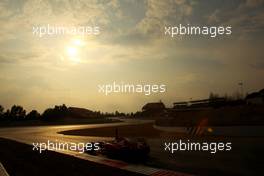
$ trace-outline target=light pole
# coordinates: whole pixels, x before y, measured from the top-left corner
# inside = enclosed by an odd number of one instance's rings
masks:
[[[244,98],[243,83],[242,81],[237,84],[240,86],[241,98]]]

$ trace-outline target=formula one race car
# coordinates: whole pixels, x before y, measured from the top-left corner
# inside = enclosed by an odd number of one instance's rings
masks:
[[[120,137],[118,137],[111,141],[99,142],[100,149],[97,152],[97,154],[101,154],[111,158],[119,159],[132,160],[141,160],[141,161],[147,158],[150,151],[150,148],[144,138],[141,138],[131,139]]]

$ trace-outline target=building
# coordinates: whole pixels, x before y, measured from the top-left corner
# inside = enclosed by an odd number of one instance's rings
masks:
[[[246,96],[246,103],[250,105],[251,104],[255,105],[259,105],[264,104],[264,89],[263,89],[258,92],[254,92]]]
[[[177,102],[173,103],[173,108],[175,109],[188,108],[188,102]]]
[[[156,115],[164,113],[166,109],[165,105],[160,101],[161,102],[156,102],[148,103],[142,107],[142,112],[145,114],[152,115]]]

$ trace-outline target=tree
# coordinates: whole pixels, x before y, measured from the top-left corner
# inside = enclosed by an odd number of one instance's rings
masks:
[[[43,119],[49,120],[47,119],[51,118],[53,109],[51,108],[49,108],[45,110],[42,115]]]
[[[115,115],[113,115],[117,117],[121,115],[120,114],[118,111],[115,111]]]
[[[26,115],[26,111],[24,110],[22,106],[17,105],[13,105],[10,112],[10,117],[13,119],[24,119]]]
[[[49,108],[44,111],[42,115],[43,119],[46,120],[58,120],[69,115],[69,111],[66,105],[64,104],[62,105],[55,105],[55,107],[53,108]]]
[[[1,104],[0,106],[0,115],[1,117],[4,113],[4,108]]]
[[[220,96],[216,93],[211,92],[209,95],[209,99],[211,100],[219,98]]]
[[[41,114],[36,111],[38,110],[32,110],[31,112],[26,115],[26,119],[31,119],[29,120],[34,119],[39,119],[40,115]]]
[[[6,119],[10,119],[10,110],[8,108],[7,111],[3,114],[3,118]]]
[[[233,98],[233,100],[242,100],[243,98],[243,94],[241,92],[237,91],[235,91],[232,96]]]
[[[4,117],[4,108],[1,104],[0,106],[0,119],[1,121]]]

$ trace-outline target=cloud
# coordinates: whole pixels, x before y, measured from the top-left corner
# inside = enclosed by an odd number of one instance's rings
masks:
[[[6,0],[2,0],[1,2],[0,0],[0,18],[5,18],[10,17],[13,13],[8,7],[8,2],[10,1]]]
[[[103,3],[98,0],[91,1],[79,0],[58,0],[54,1],[36,0],[32,0],[26,2],[23,7],[23,12],[21,16],[22,17],[26,18],[33,24],[49,23],[77,25],[88,23],[94,23],[100,25],[107,24],[111,21],[110,16],[106,13],[110,10],[114,10],[119,8],[118,1],[114,0],[108,0]]]
[[[159,39],[163,37],[163,32],[165,25],[169,25],[173,26],[179,23],[188,23],[189,19],[188,19],[192,14],[193,9],[193,5],[192,1],[178,0],[161,1],[159,0],[147,0],[140,5],[145,6],[144,11],[144,15],[141,19],[137,20],[136,24],[128,28],[119,28],[119,32],[115,31],[115,34],[111,34],[111,38],[107,38],[106,41],[113,42],[117,44],[134,46],[132,45],[145,45],[154,40]],[[131,18],[135,18],[130,16],[130,20],[127,18],[121,22],[125,25],[126,21],[133,21]]]
[[[241,5],[243,6],[250,7],[255,7],[263,5],[264,0],[263,2],[263,0],[246,0],[245,4]]]
[[[4,52],[6,53],[1,53],[0,56],[0,64],[15,63],[19,63],[27,61],[31,62],[29,61],[31,61],[39,56],[39,53],[33,52],[35,53],[25,52]]]
[[[251,67],[255,69],[264,71],[264,61],[262,61],[252,64],[251,63]]]
[[[187,1],[181,0],[172,0],[166,1],[152,0],[148,0],[146,4],[147,4],[147,8],[145,14],[145,18],[144,18],[138,23],[137,28],[138,30],[143,32],[145,34],[154,34],[156,31],[160,36],[160,31],[162,31],[165,25],[174,25],[178,23],[186,23],[188,20],[188,18],[192,13],[193,6]]]
[[[262,79],[263,56],[262,52],[264,19],[263,2],[258,0],[246,1],[237,1],[233,0],[219,1],[165,0],[138,0],[132,1],[118,0],[44,0],[12,1],[2,0],[0,4],[0,79],[4,81],[0,94],[4,99],[11,103],[18,101],[24,104],[40,104],[43,108],[46,103],[57,103],[68,99],[69,103],[85,106],[89,103],[97,105],[99,109],[104,106],[99,100],[105,99],[105,103],[110,104],[116,103],[122,104],[124,109],[128,109],[150,99],[139,97],[133,104],[120,101],[124,98],[118,95],[113,99],[103,97],[98,99],[96,92],[96,83],[117,80],[165,82],[169,86],[168,93],[165,101],[169,99],[173,101],[175,97],[179,96],[184,99],[190,97],[190,91],[192,97],[208,95],[209,91],[216,89],[227,92],[233,89],[233,85],[242,79],[255,84],[251,87],[256,87],[264,83],[255,83],[254,79],[258,82]],[[32,35],[32,25],[70,25],[89,25],[94,24],[101,27],[101,35],[85,38],[87,45],[81,49],[82,57],[80,64],[72,64],[67,57],[65,50],[70,44],[72,36],[37,38]],[[164,25],[174,26],[180,24],[209,25],[232,25],[234,33],[230,37],[213,39],[194,37],[194,36],[178,39],[164,37]],[[241,37],[251,39],[241,42]],[[258,33],[258,38],[252,38]],[[13,98],[9,100],[9,93]],[[41,96],[40,100],[34,98]],[[159,97],[150,98],[155,99]]]
[[[245,1],[241,1],[235,6],[231,8],[225,8],[225,6],[220,9],[220,8],[215,9],[212,13],[207,16],[207,22],[212,25],[228,25],[233,27],[233,36],[236,36],[237,38],[244,39],[250,39],[254,38],[255,39],[264,35],[259,32],[263,31],[264,25],[264,1],[262,0],[249,0]]]

